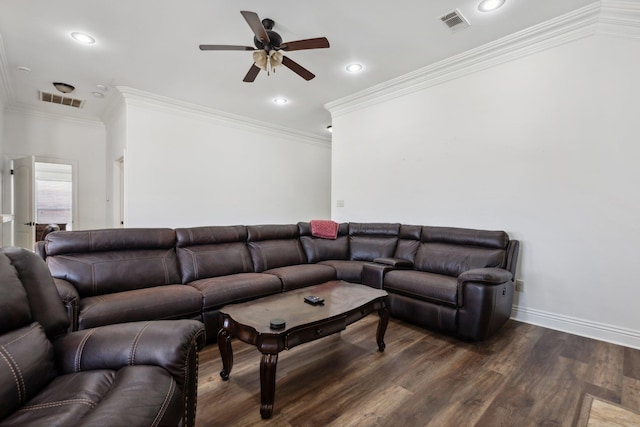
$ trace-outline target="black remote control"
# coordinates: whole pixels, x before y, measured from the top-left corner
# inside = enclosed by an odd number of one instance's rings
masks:
[[[323,304],[324,300],[323,298],[316,296],[310,295],[312,296],[305,296],[304,299],[305,302],[310,304],[313,305],[319,305]]]

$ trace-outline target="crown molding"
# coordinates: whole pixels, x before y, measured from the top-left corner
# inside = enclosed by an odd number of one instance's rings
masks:
[[[595,34],[603,2],[610,9],[622,14],[627,15],[617,3],[632,3],[609,0],[604,0],[600,2],[596,2],[566,14],[438,62],[343,98],[325,104],[325,108],[335,117],[425,89],[442,83],[538,52]]]
[[[58,122],[62,122],[70,124],[94,127],[105,128],[105,124],[102,120],[81,118],[40,110],[31,106],[27,106],[19,104],[14,104],[6,107],[4,112],[11,113],[21,114],[23,115],[46,119]]]
[[[640,39],[640,2],[636,1],[610,0],[603,0],[602,5],[601,14],[599,19],[598,32],[604,34],[635,39]]]
[[[6,53],[4,49],[4,45],[3,40],[0,33],[0,99],[5,106],[9,106],[14,104],[15,96],[12,88],[10,84],[10,81],[8,73],[8,65],[6,61]]]
[[[300,142],[331,147],[331,137],[321,137],[317,135],[252,119],[203,106],[186,102],[124,86],[115,86],[124,99],[126,105],[140,106],[174,114],[179,114],[184,117],[202,120],[239,129],[255,132],[261,135],[267,134],[278,137],[285,137]]]

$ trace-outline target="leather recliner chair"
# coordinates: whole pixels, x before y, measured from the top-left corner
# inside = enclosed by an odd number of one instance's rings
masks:
[[[6,247],[0,249],[0,426],[14,425],[27,426],[153,426],[177,425],[192,426],[195,422],[198,352],[205,344],[204,324],[194,320],[155,321],[126,323],[67,333],[69,320],[47,267],[41,258],[25,249]]]

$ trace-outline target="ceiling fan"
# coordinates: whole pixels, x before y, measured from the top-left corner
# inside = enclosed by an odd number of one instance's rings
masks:
[[[261,20],[255,12],[241,11],[242,15],[255,35],[254,40],[255,47],[231,45],[199,45],[200,50],[204,51],[213,50],[231,50],[254,51],[253,56],[254,62],[243,79],[244,82],[254,82],[261,69],[269,72],[269,69],[274,69],[278,66],[283,65],[297,74],[307,81],[313,79],[315,75],[291,59],[283,55],[280,51],[286,52],[299,50],[325,48],[330,48],[329,41],[324,37],[286,42],[282,42],[281,36],[273,30],[275,22],[268,18]]]

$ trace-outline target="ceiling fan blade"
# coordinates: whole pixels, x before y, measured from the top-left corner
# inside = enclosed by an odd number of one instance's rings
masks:
[[[282,64],[300,76],[304,79],[308,81],[315,77],[315,75],[305,68],[300,65],[296,62],[285,56],[283,56],[282,60]]]
[[[286,42],[285,42],[280,45],[280,49],[286,51],[291,51],[308,49],[329,48],[330,46],[328,39],[324,37],[319,37],[321,38],[316,38]]]
[[[245,82],[253,82],[256,78],[260,71],[260,68],[254,63],[249,70],[245,76],[243,80]]]
[[[222,51],[252,51],[257,49],[254,47],[245,46],[227,45],[199,45],[199,49],[203,51],[213,50]]]
[[[255,12],[245,11],[241,11],[241,13],[259,41],[267,45],[270,41],[269,37],[259,17]]]

